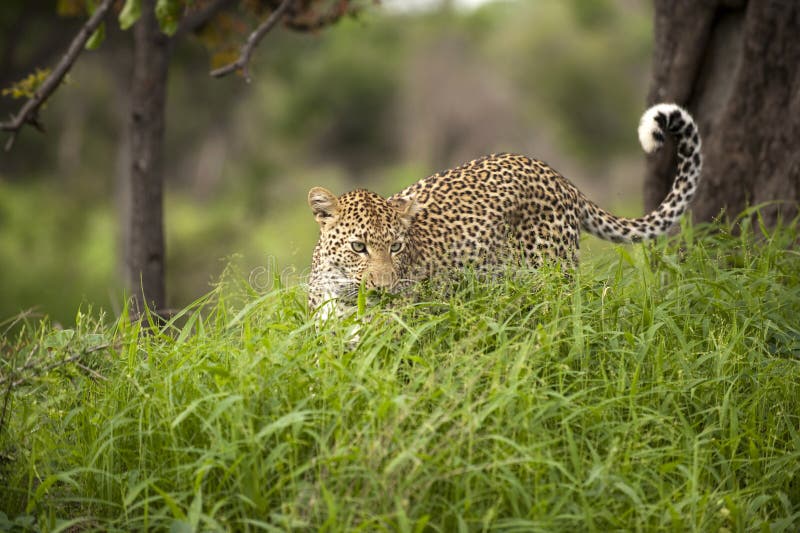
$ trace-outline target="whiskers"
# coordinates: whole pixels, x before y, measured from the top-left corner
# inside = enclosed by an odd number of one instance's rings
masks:
[[[351,302],[357,300],[358,295],[360,290],[360,284],[356,284],[352,282],[340,289],[340,292],[338,293],[339,299],[345,302]]]

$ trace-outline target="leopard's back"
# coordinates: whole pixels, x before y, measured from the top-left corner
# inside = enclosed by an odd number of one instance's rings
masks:
[[[473,265],[492,265],[506,262],[512,254],[534,267],[539,266],[545,257],[574,261],[580,229],[579,218],[579,194],[576,188],[545,163],[517,154],[502,153],[487,156],[425,178],[394,195],[390,199],[415,199],[417,210],[412,228],[417,266],[429,272]]]

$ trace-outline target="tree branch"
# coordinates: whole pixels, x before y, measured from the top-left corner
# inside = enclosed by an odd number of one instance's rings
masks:
[[[6,151],[10,150],[17,134],[22,127],[26,124],[32,125],[41,131],[42,127],[38,119],[38,112],[41,107],[59,86],[83,50],[86,43],[103,20],[114,0],[103,0],[88,20],[81,28],[64,55],[54,69],[30,99],[25,103],[16,116],[7,122],[0,123],[0,130],[11,132],[11,136],[5,146]]]
[[[0,380],[0,385],[10,385],[11,390],[18,387],[35,376],[46,373],[54,369],[68,364],[77,361],[81,358],[92,353],[109,348],[116,345],[110,343],[104,343],[86,348],[70,356],[37,369],[35,365],[43,361],[29,358],[26,364],[15,370],[16,374],[19,375],[28,370],[33,369],[33,375],[20,377],[14,381],[13,375],[7,376]]]
[[[283,16],[290,6],[295,0],[283,0],[279,7],[273,11],[267,19],[254,31],[250,35],[241,50],[239,58],[234,62],[214,70],[209,74],[213,77],[219,78],[238,70],[242,70],[246,82],[250,82],[249,64],[252,53],[262,39],[277,23]]]
[[[96,379],[109,380],[104,376],[80,363],[79,359],[85,355],[112,347],[112,343],[105,343],[89,347],[64,359],[55,362],[40,368],[36,368],[36,364],[43,362],[33,357],[37,350],[38,346],[33,347],[26,358],[26,362],[20,367],[12,370],[10,374],[0,379],[0,386],[4,386],[5,391],[3,395],[2,408],[0,411],[0,434],[4,427],[6,414],[12,391],[32,378],[34,376],[22,376],[15,380],[15,375],[23,374],[28,370],[33,370],[33,375],[40,375],[61,366],[74,362],[82,369],[92,374]]]

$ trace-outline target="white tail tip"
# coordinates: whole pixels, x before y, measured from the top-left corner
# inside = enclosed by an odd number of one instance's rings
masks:
[[[662,126],[656,118],[660,115],[663,117],[669,117],[673,112],[678,111],[687,122],[692,122],[690,115],[684,109],[677,105],[672,103],[661,103],[651,107],[642,115],[638,129],[638,134],[641,145],[645,152],[651,153],[659,149],[664,142],[665,132]]]

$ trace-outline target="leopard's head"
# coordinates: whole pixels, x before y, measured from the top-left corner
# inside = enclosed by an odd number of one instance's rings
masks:
[[[361,189],[349,192],[338,197],[326,189],[317,186],[309,191],[308,203],[320,227],[320,234],[313,260],[310,292],[331,297],[348,299],[356,295],[361,284],[367,288],[393,292],[400,286],[409,262],[409,229],[416,211],[415,203],[412,199],[389,200],[369,191]]]

